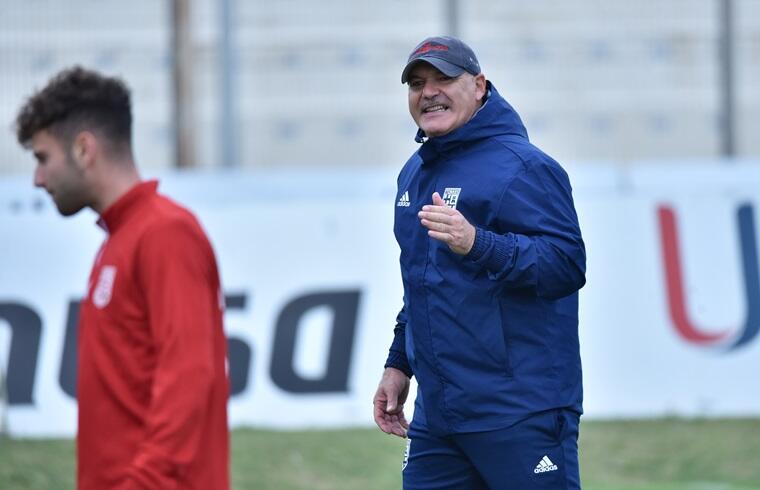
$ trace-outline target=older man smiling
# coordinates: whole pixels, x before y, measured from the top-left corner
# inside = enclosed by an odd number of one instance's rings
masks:
[[[578,290],[585,284],[585,252],[567,175],[556,161],[531,144],[520,118],[483,74],[474,51],[460,40],[449,36],[424,39],[410,54],[400,80],[408,85],[409,112],[419,128],[415,138],[422,145],[405,164],[398,177],[394,231],[401,250],[400,262],[404,289],[403,305],[397,318],[393,343],[374,400],[374,419],[383,432],[410,438],[403,471],[404,489],[575,489],[580,488],[577,448],[579,420],[582,409],[582,387],[578,332]],[[418,390],[411,427],[402,412],[412,375],[418,379]]]

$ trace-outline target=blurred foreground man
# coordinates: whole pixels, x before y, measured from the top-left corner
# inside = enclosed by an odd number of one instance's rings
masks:
[[[28,99],[16,118],[18,141],[32,151],[37,161],[33,184],[48,191],[61,215],[69,216],[88,206],[100,215],[98,223],[108,235],[98,253],[81,306],[78,335],[78,369],[77,392],[79,407],[77,446],[78,464],[77,478],[79,490],[227,490],[229,486],[229,441],[226,410],[229,390],[226,369],[226,341],[223,331],[220,281],[213,249],[194,215],[157,192],[157,181],[142,181],[134,164],[131,146],[131,107],[129,91],[121,81],[76,67],[59,73],[41,90]]]
[[[422,145],[405,164],[398,178],[394,232],[401,249],[400,261],[404,288],[404,303],[396,321],[395,336],[374,401],[374,419],[383,432],[409,437],[403,472],[404,489],[580,489],[577,442],[582,403],[582,387],[578,332],[578,290],[585,284],[585,252],[567,174],[556,161],[531,144],[519,116],[483,75],[474,52],[464,42],[448,36],[424,39],[412,52],[400,80],[408,85],[409,112],[419,128],[416,139]],[[411,376],[417,377],[418,389],[411,428],[402,413]]]

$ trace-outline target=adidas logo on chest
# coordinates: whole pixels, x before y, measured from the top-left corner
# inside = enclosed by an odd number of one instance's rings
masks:
[[[410,201],[408,191],[405,191],[403,195],[402,195],[397,203],[397,207],[409,207],[410,205]]]

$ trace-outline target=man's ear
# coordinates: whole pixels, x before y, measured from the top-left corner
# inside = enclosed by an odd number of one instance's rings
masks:
[[[483,102],[486,92],[486,79],[485,74],[481,73],[473,77],[476,85],[476,98],[481,102]]]
[[[99,149],[99,143],[94,134],[88,131],[81,131],[74,138],[71,149],[73,159],[81,169],[84,169],[90,167],[96,159]]]

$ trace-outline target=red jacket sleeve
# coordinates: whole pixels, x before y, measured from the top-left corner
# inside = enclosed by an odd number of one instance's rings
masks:
[[[219,283],[212,250],[199,226],[191,221],[178,220],[152,227],[140,243],[138,251],[138,282],[143,289],[149,324],[156,353],[156,363],[151,391],[151,401],[145,423],[145,439],[140,445],[128,473],[134,487],[149,489],[174,489],[185,465],[198,453],[200,435],[198,425],[208,407],[214,376],[213,330],[218,323],[214,318],[222,314],[218,299]]]

